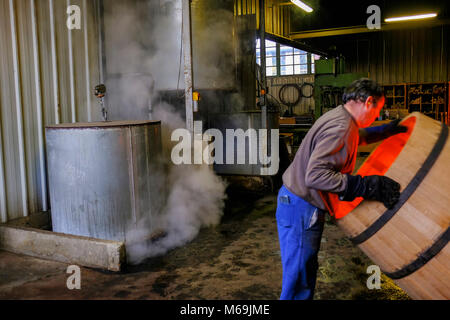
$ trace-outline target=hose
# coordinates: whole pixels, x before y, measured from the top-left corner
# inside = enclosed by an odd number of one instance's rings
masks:
[[[304,82],[301,87],[301,91],[302,97],[307,98],[311,98],[314,94],[314,84],[306,82]],[[311,86],[311,94],[308,96],[307,97],[304,93],[304,88],[309,86],[310,88]]]
[[[284,84],[280,89],[279,94],[279,98],[280,102],[289,107],[292,107],[298,104],[300,101],[302,97],[302,92],[301,87],[294,83],[289,83],[291,84]],[[283,94],[286,88],[293,88],[296,90],[297,90],[298,95],[297,99],[293,102],[288,102],[284,99]]]

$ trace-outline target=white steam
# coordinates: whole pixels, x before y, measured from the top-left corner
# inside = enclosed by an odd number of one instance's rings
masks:
[[[176,129],[186,127],[185,121],[172,105],[160,102],[150,108],[151,102],[157,101],[157,90],[184,88],[183,72],[179,81],[179,72],[181,20],[175,17],[173,13],[179,13],[181,6],[179,0],[164,0],[154,1],[132,0],[128,1],[106,0],[105,5],[106,10],[105,15],[106,48],[108,76],[107,89],[110,120],[145,119],[160,120],[162,124],[162,134],[163,152],[160,159],[161,169],[154,174],[160,180],[154,191],[159,194],[162,206],[159,212],[151,212],[149,216],[142,219],[128,229],[126,236],[128,261],[134,264],[142,262],[146,258],[163,254],[173,248],[181,246],[194,239],[202,227],[212,226],[219,223],[223,213],[226,185],[214,172],[211,166],[202,165],[180,166],[173,165],[169,155],[173,144],[170,139],[171,132]],[[154,14],[155,5],[166,8],[168,13],[160,16]],[[207,53],[213,55],[211,44],[205,41]],[[163,236],[151,239],[159,230]],[[212,34],[217,35],[214,31],[208,30]],[[216,50],[224,50],[216,46]],[[218,71],[214,71],[214,75],[218,75]]]
[[[162,211],[152,217],[153,225],[149,228],[146,218],[138,222],[136,226],[129,229],[127,233],[127,253],[129,262],[136,264],[149,257],[163,254],[171,249],[185,244],[195,238],[201,228],[216,225],[220,222],[223,213],[226,185],[223,180],[214,173],[211,166],[203,165],[173,165],[170,159],[170,153],[172,146],[170,135],[173,130],[184,126],[184,121],[171,105],[163,103],[156,107],[152,114],[152,119],[158,119],[162,121],[162,136],[163,144],[162,163],[166,166],[165,175],[161,182],[165,184],[166,192],[165,204]],[[158,239],[150,239],[152,232],[162,231],[164,235]]]

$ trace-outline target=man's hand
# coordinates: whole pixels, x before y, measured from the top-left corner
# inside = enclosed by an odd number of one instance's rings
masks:
[[[383,176],[374,175],[372,176],[367,176],[362,179],[365,189],[362,196],[364,199],[380,201],[384,204],[386,208],[391,209],[398,202],[400,195],[400,185],[393,180],[387,177]]]
[[[374,200],[382,202],[386,208],[390,209],[393,208],[398,201],[400,196],[400,186],[396,181],[384,176],[374,175],[366,177],[347,175],[347,187],[345,191],[340,194],[340,201],[352,201],[358,197],[362,197],[368,200]]]

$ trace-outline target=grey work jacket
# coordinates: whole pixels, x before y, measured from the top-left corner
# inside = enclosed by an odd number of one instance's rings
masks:
[[[313,205],[334,215],[333,207],[338,203],[338,194],[347,188],[347,178],[345,174],[351,174],[354,169],[355,165],[359,140],[359,129],[352,117],[342,105],[324,114],[316,121],[303,140],[294,160],[283,175],[283,183],[288,190]]]

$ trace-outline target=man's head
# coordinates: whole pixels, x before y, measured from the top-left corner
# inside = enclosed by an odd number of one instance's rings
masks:
[[[363,78],[353,82],[350,86],[347,87],[343,95],[343,102],[346,109],[354,118],[360,128],[365,128],[371,125],[375,121],[384,105],[385,101],[383,90],[374,80]]]

